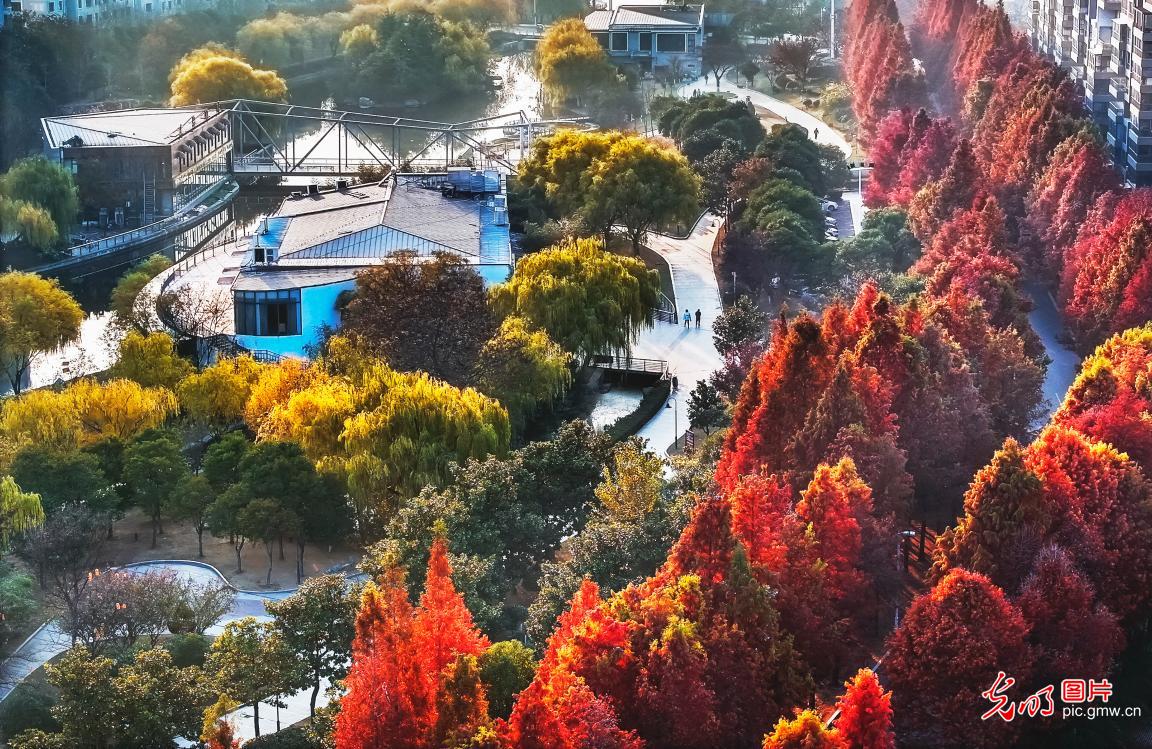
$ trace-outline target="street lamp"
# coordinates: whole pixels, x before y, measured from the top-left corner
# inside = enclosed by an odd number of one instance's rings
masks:
[[[670,395],[664,407],[673,409],[674,419],[674,442],[672,448],[674,450],[678,448],[679,433],[678,428],[678,404],[677,399],[674,395]]]

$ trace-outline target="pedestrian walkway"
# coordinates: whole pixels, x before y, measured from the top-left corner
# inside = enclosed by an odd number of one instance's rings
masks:
[[[637,433],[659,454],[663,454],[689,426],[687,406],[689,394],[699,381],[706,379],[724,363],[713,342],[712,329],[714,321],[721,311],[721,300],[713,265],[712,248],[723,220],[709,212],[702,216],[686,239],[677,239],[661,235],[651,234],[646,244],[669,264],[678,312],[676,324],[656,321],[653,328],[642,332],[633,350],[636,357],[663,359],[677,378],[679,389],[669,399],[670,408],[664,408]],[[686,328],[682,322],[685,310],[691,315],[691,328]],[[701,311],[701,326],[696,328],[695,313]]]

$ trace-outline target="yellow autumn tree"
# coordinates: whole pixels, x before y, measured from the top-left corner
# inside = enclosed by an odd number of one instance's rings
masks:
[[[102,383],[92,379],[81,379],[60,391],[45,389],[32,391],[19,398],[6,401],[0,411],[0,443],[5,449],[0,451],[0,465],[23,446],[34,445],[67,451],[113,439],[127,442],[145,430],[160,426],[175,413],[177,404],[173,392],[161,387],[145,387],[131,380],[115,379]]]
[[[190,52],[177,62],[170,75],[171,106],[182,106],[241,98],[271,101],[283,101],[287,93],[286,82],[274,71],[255,68],[239,54],[214,44]]]
[[[238,422],[243,418],[246,405],[253,385],[259,377],[262,366],[248,355],[220,360],[199,372],[194,373],[183,379],[176,388],[179,402],[185,413],[193,421],[215,430]]]
[[[133,330],[127,333],[119,344],[118,358],[109,373],[112,377],[132,380],[146,387],[163,387],[173,390],[179,382],[193,371],[192,365],[176,353],[174,343],[170,336],[161,332],[146,334]]]
[[[283,389],[288,397],[270,408],[260,422],[258,437],[262,440],[292,440],[323,470],[346,478],[353,498],[361,507],[369,505],[394,507],[398,498],[413,495],[426,485],[444,482],[450,463],[506,453],[511,438],[508,412],[500,402],[471,388],[458,388],[418,372],[397,372],[368,354],[353,355],[354,350],[343,337],[336,337],[328,344],[333,358],[326,357],[312,364],[305,387]]]
[[[306,386],[313,374],[307,362],[293,358],[285,358],[276,363],[261,367],[252,385],[244,410],[244,421],[258,434],[266,418],[277,405],[286,402],[292,394]]]
[[[663,461],[653,453],[644,451],[635,440],[628,440],[614,452],[612,469],[604,468],[602,481],[593,492],[607,512],[622,521],[637,522],[652,510],[659,498],[663,483]]]
[[[73,297],[60,287],[57,281],[31,273],[10,272],[0,274],[0,370],[13,392],[19,394],[29,370],[36,357],[76,339],[79,335],[84,313]]]
[[[145,387],[138,383],[127,379],[115,379],[102,383],[92,379],[81,379],[65,389],[62,394],[70,403],[80,426],[80,447],[110,439],[127,442],[144,431],[161,426],[177,409],[177,400],[170,390],[160,387]]]
[[[615,70],[609,61],[604,50],[585,26],[583,19],[569,18],[552,24],[537,45],[535,55],[535,66],[540,81],[546,93],[556,102],[562,102],[571,97],[577,97],[607,85],[615,79]]]

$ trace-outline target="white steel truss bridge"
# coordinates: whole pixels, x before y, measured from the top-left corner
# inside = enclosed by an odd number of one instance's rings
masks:
[[[514,171],[519,160],[528,152],[536,138],[562,128],[593,129],[587,118],[534,120],[522,111],[490,116],[458,123],[449,123],[378,114],[367,111],[347,111],[247,100],[237,100],[196,107],[227,110],[232,138],[231,173],[237,176],[285,176],[318,177],[355,176],[362,166],[407,171],[444,168],[458,165]]]

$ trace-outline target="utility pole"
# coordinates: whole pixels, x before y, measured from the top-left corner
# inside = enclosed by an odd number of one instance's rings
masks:
[[[836,51],[835,21],[836,15],[835,4],[835,0],[829,0],[830,5],[829,9],[830,13],[830,25],[829,48],[829,54],[831,59],[836,59],[837,56]]]

